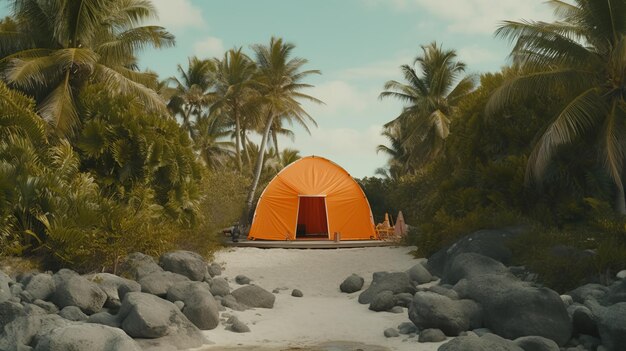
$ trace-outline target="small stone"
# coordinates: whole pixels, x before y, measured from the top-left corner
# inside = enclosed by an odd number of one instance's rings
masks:
[[[59,313],[60,316],[68,320],[73,321],[86,321],[89,317],[85,314],[83,313],[79,307],[75,306],[65,306]]]
[[[361,290],[364,284],[364,278],[363,278],[358,275],[354,274],[352,274],[343,281],[340,286],[340,290],[345,293],[353,293],[358,291]]]
[[[231,331],[238,333],[244,333],[249,332],[251,331],[249,327],[245,324],[239,320],[235,320],[230,327]]]
[[[421,331],[419,335],[418,342],[422,343],[431,342],[440,342],[446,340],[446,337],[444,333],[439,329],[425,329]]]
[[[404,308],[400,306],[395,306],[388,310],[388,312],[398,314],[404,313]]]
[[[384,336],[388,338],[393,337],[399,337],[400,335],[398,331],[394,328],[389,328],[384,331]]]
[[[409,334],[416,333],[417,331],[417,327],[411,322],[404,322],[397,326],[400,334],[404,334],[408,335]]]
[[[560,295],[561,300],[562,300],[566,307],[568,307],[574,303],[574,302],[573,298],[569,295]]]
[[[54,304],[50,302],[44,301],[40,299],[36,299],[33,303],[35,305],[42,308],[43,309],[49,314],[54,314],[59,312],[59,311],[58,307]]]
[[[174,305],[180,310],[182,310],[183,309],[185,305],[183,301],[177,300],[178,301],[174,301]]]
[[[240,285],[243,285],[250,284],[251,280],[251,279],[244,275],[237,275],[235,278],[235,282]]]
[[[218,276],[222,274],[222,269],[220,265],[216,263],[211,263],[207,268],[208,272],[212,278],[213,277]]]
[[[297,289],[293,289],[292,294],[291,292],[291,296],[296,297],[303,297],[303,294],[301,290]]]
[[[276,288],[273,290],[272,289],[272,293],[276,294],[280,293],[280,289]]]
[[[616,278],[619,279],[626,279],[626,270],[623,270],[621,271],[616,274]]]

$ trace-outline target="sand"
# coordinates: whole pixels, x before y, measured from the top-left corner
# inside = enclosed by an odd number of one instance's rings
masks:
[[[252,279],[253,283],[270,291],[280,288],[273,309],[254,309],[238,312],[229,309],[225,312],[235,315],[252,329],[250,333],[236,333],[226,330],[223,325],[204,333],[213,344],[196,350],[250,350],[261,351],[299,349],[332,351],[361,349],[365,351],[390,350],[436,350],[441,343],[418,343],[416,337],[410,338],[404,335],[394,338],[385,338],[383,332],[386,328],[397,327],[400,323],[409,321],[406,308],[402,314],[369,311],[367,305],[360,305],[357,300],[359,292],[351,294],[340,293],[339,285],[349,274],[356,273],[365,278],[365,288],[370,284],[373,271],[404,271],[419,262],[410,255],[411,247],[376,247],[372,248],[310,250],[282,249],[230,248],[216,254],[215,261],[224,266],[223,276],[228,277],[233,290],[240,286],[233,281],[236,275],[243,274]],[[300,289],[305,296],[299,298],[290,296],[292,289]]]

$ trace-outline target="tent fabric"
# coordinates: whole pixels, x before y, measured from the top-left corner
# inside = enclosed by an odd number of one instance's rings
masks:
[[[299,207],[303,198],[305,206],[319,206],[322,202],[307,199],[317,197],[325,199],[325,206],[329,238],[334,238],[334,233],[340,233],[342,240],[363,240],[378,239],[370,207],[366,197],[360,186],[356,182],[344,169],[327,159],[316,156],[309,156],[300,159],[283,169],[268,185],[260,197],[254,216],[252,226],[249,233],[249,239],[276,240],[296,240]],[[314,216],[313,211],[309,211],[310,215]]]

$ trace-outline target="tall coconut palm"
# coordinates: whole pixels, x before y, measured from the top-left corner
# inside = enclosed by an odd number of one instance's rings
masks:
[[[10,0],[15,23],[14,30],[0,31],[0,69],[3,78],[10,86],[23,90],[36,97],[40,115],[51,124],[56,132],[62,135],[71,132],[78,122],[78,115],[75,99],[77,93],[83,85],[93,82],[104,83],[108,92],[134,95],[147,109],[166,111],[164,102],[151,87],[156,84],[156,76],[151,73],[141,73],[136,70],[136,53],[149,45],[158,48],[174,45],[174,37],[160,26],[140,26],[141,21],[156,17],[156,11],[149,1],[143,0]]]
[[[195,57],[188,57],[188,65],[186,69],[179,64],[177,68],[180,78],[172,77],[169,80],[175,83],[175,92],[169,101],[168,107],[174,114],[182,119],[182,128],[187,131],[193,139],[194,137],[194,121],[198,120],[208,105],[208,96],[209,90],[213,85],[212,75],[215,69],[215,63],[210,60],[202,60]]]
[[[259,90],[263,98],[264,128],[258,156],[256,160],[252,184],[248,194],[245,211],[242,216],[242,220],[247,224],[248,214],[250,213],[263,166],[265,151],[271,128],[274,124],[274,119],[283,115],[298,116],[301,120],[311,116],[301,106],[301,101],[309,101],[315,103],[322,103],[321,101],[302,92],[302,89],[313,87],[301,81],[313,74],[320,74],[320,70],[301,70],[308,60],[292,56],[295,45],[285,42],[280,38],[272,37],[268,45],[253,45],[259,71],[258,80],[260,85]]]
[[[407,64],[400,67],[406,83],[402,83],[394,80],[386,82],[383,91],[378,98],[382,99],[391,97],[398,99],[406,104],[399,116],[384,126],[388,128],[401,123],[408,129],[403,145],[412,163],[418,168],[437,157],[444,148],[445,140],[450,132],[450,116],[454,109],[461,99],[473,90],[475,85],[475,77],[471,75],[463,76],[466,67],[464,63],[458,60],[455,50],[444,50],[435,42],[422,47],[423,54],[416,57],[414,63],[419,71]]]
[[[199,153],[200,157],[206,166],[210,169],[216,169],[225,165],[229,157],[232,157],[233,152],[232,150],[233,146],[232,142],[227,139],[230,133],[225,124],[223,116],[212,114],[206,114],[200,117],[195,125],[196,133],[195,146]]]
[[[584,136],[597,135],[604,166],[612,178],[616,188],[615,209],[621,214],[626,214],[623,180],[623,173],[626,145],[626,24],[624,20],[626,11],[626,0],[575,0],[572,4],[556,0],[550,0],[549,4],[553,7],[557,21],[550,23],[535,21],[506,21],[496,30],[496,35],[510,40],[515,43],[511,54],[514,64],[523,72],[518,76],[509,80],[493,94],[487,107],[489,114],[500,110],[513,100],[523,98],[532,94],[547,94],[558,91],[568,96],[565,104],[540,137],[529,158],[527,170],[527,181],[542,179],[551,160],[559,146],[571,143]]]
[[[209,98],[212,104],[211,109],[213,113],[226,114],[234,124],[235,148],[235,153],[237,168],[242,173],[242,162],[241,151],[243,142],[241,137],[242,125],[242,116],[254,114],[258,111],[253,101],[258,100],[258,94],[254,87],[255,83],[254,76],[256,72],[256,64],[239,49],[232,49],[225,53],[222,60],[214,59],[215,71],[214,91],[209,94]]]

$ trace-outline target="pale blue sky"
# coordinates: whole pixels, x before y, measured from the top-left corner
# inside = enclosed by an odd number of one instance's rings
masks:
[[[280,36],[296,45],[295,55],[309,59],[308,69],[320,69],[323,73],[309,81],[316,86],[307,93],[325,101],[325,106],[308,106],[308,110],[318,123],[319,128],[313,128],[311,137],[298,127],[294,127],[296,141],[282,140],[281,147],[292,146],[300,150],[302,155],[320,155],[335,161],[356,177],[372,176],[375,169],[384,165],[387,158],[376,154],[375,147],[385,141],[380,135],[381,126],[399,113],[402,105],[394,101],[379,101],[377,97],[385,81],[400,78],[398,66],[411,62],[420,51],[420,45],[436,41],[446,48],[456,49],[460,59],[467,62],[470,74],[497,70],[506,63],[509,46],[505,41],[493,37],[493,32],[499,22],[506,19],[551,19],[551,9],[538,0],[238,0],[152,0],[159,11],[159,23],[177,36],[177,47],[164,50],[150,50],[141,55],[140,66],[157,71],[163,78],[176,74],[176,64],[186,66],[187,57],[196,55],[202,58],[222,55],[229,48],[241,46],[250,54],[249,44],[268,42],[271,36]]]

